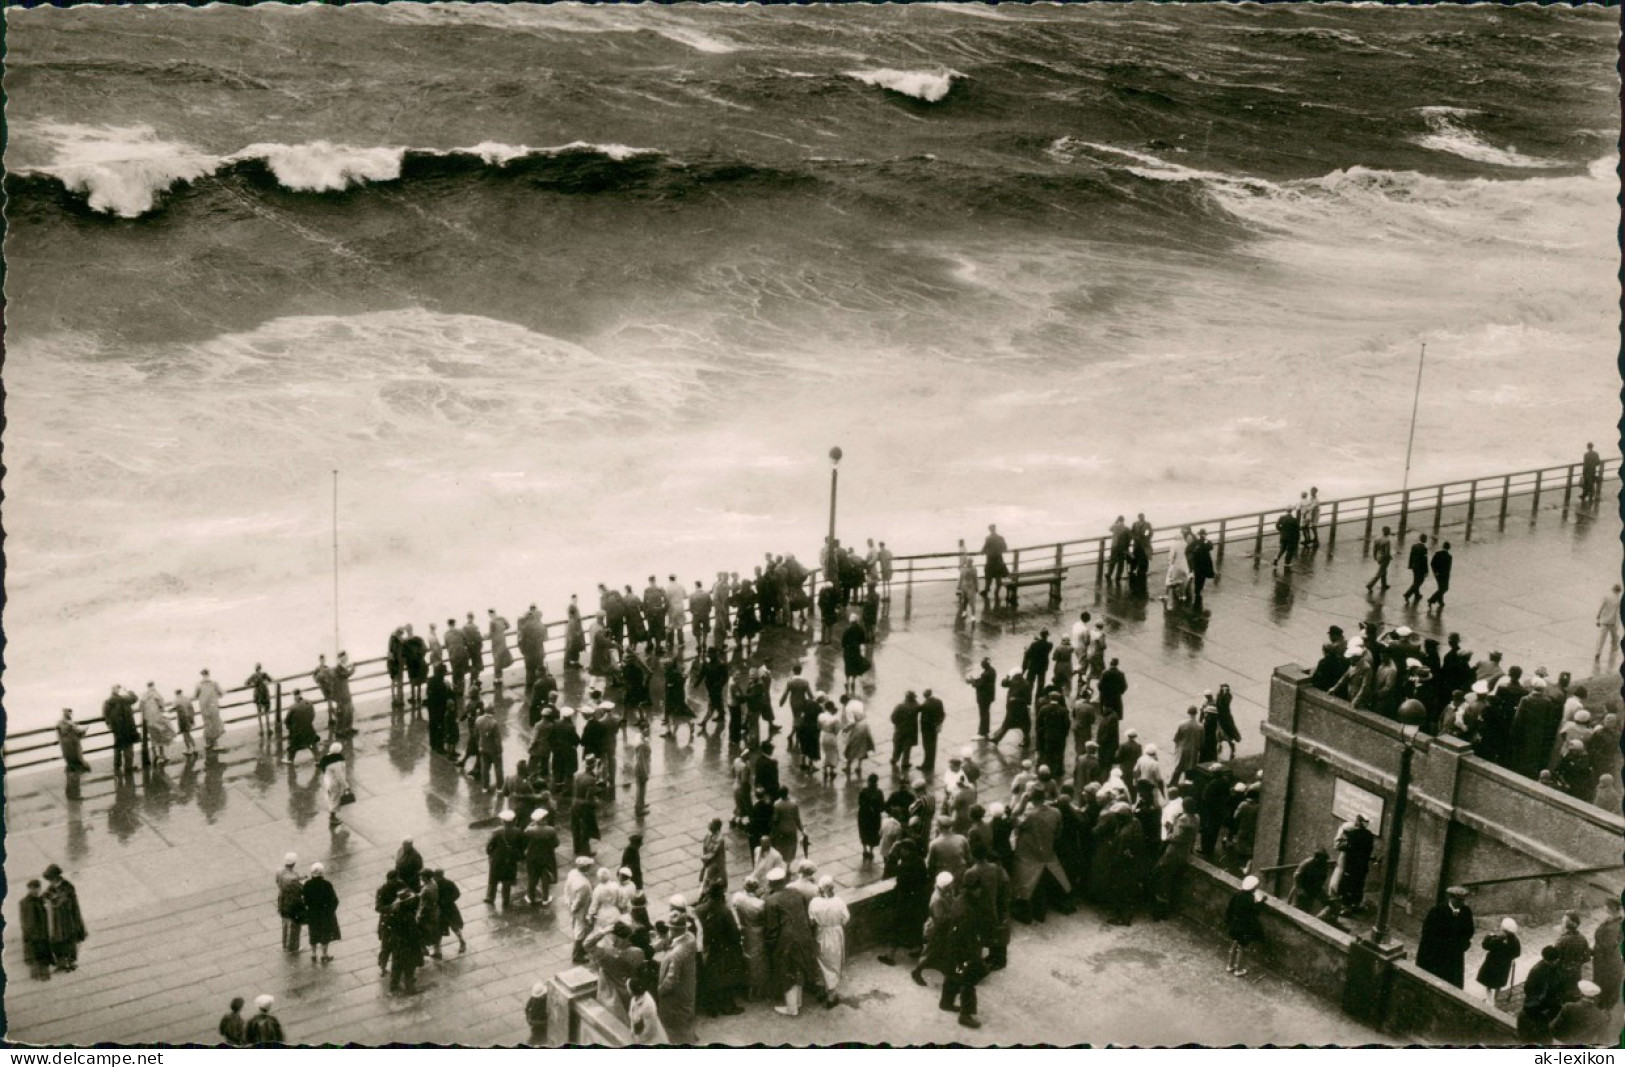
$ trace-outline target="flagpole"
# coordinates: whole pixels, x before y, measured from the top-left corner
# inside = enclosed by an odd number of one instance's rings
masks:
[[[1426,345],[1423,341],[1420,351],[1415,389],[1413,399],[1413,405],[1407,449],[1402,491],[1408,491],[1408,485],[1412,462],[1412,454],[1416,428],[1420,394],[1425,360]]]
[[[334,650],[336,655],[342,648],[339,621],[339,570],[338,541],[338,485],[339,471],[335,468],[332,472],[333,478],[332,530],[333,574],[333,602],[335,643]]]

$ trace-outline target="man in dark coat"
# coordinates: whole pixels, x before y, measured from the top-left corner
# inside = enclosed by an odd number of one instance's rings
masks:
[[[773,754],[773,742],[765,742],[756,756],[752,769],[752,780],[758,790],[765,791],[771,797],[776,797],[780,788],[779,765]]]
[[[518,876],[520,863],[526,852],[526,843],[522,833],[515,824],[515,814],[508,809],[501,813],[502,825],[491,835],[486,848],[489,864],[488,887],[485,903],[489,906],[494,904],[499,886],[504,910],[510,906],[512,889]]]
[[[1427,534],[1418,534],[1417,541],[1410,547],[1407,563],[1407,567],[1412,575],[1412,582],[1403,595],[1404,601],[1408,604],[1415,602],[1419,603],[1422,599],[1421,589],[1429,573],[1429,555],[1427,545]]]
[[[870,774],[864,787],[857,796],[857,821],[863,861],[872,861],[875,849],[880,844],[882,816],[885,808],[885,796],[878,784],[878,775]]]
[[[748,989],[749,975],[740,928],[731,908],[727,903],[725,885],[714,881],[706,889],[703,898],[694,910],[700,927],[702,950],[700,954],[697,997],[700,1008],[712,1016],[741,1014],[744,1009],[736,1002]]]
[[[974,918],[987,951],[986,964],[993,971],[1006,967],[1010,930],[1011,883],[1008,874],[993,860],[988,846],[981,839],[971,839],[970,845],[971,866],[964,875],[963,883],[967,909]]]
[[[135,708],[138,699],[135,694],[115,685],[103,705],[102,717],[114,741],[114,776],[133,775],[135,771],[134,749],[140,740],[140,733],[136,723]]]
[[[1057,781],[1066,774],[1065,757],[1066,742],[1071,732],[1071,717],[1059,694],[1051,693],[1045,697],[1038,710],[1035,730],[1038,764],[1048,768]]]
[[[804,986],[820,987],[821,979],[816,943],[808,915],[808,900],[802,893],[787,886],[787,874],[782,868],[776,868],[768,874],[770,890],[763,907],[763,926],[764,946],[770,965],[774,991],[784,999],[784,1003],[774,1008],[778,1013],[789,1016],[799,1015]]]
[[[1368,827],[1365,815],[1356,815],[1353,821],[1340,830],[1335,847],[1340,854],[1337,866],[1338,876],[1337,892],[1344,906],[1351,909],[1359,907],[1363,903],[1365,884],[1374,852],[1376,837]]]
[[[1418,967],[1459,988],[1464,987],[1464,958],[1474,938],[1474,923],[1472,911],[1466,904],[1467,891],[1458,885],[1447,889],[1447,899],[1431,908],[1425,917],[1416,951],[1416,963]]]
[[[1123,697],[1128,687],[1125,675],[1119,667],[1119,659],[1112,658],[1108,667],[1101,675],[1096,686],[1102,708],[1111,710],[1121,718],[1124,714]]]
[[[307,701],[300,690],[295,690],[293,702],[285,716],[286,738],[286,753],[283,762],[291,764],[301,750],[309,749],[314,759],[320,757],[319,747],[321,738],[316,726],[316,712],[314,706]]]
[[[1531,689],[1517,704],[1512,719],[1505,764],[1508,769],[1529,778],[1537,778],[1541,770],[1546,769],[1563,721],[1561,703],[1548,695],[1548,687],[1541,685]]]
[[[1204,588],[1208,581],[1216,580],[1217,575],[1213,554],[1214,549],[1205,529],[1200,529],[1189,550],[1189,561],[1194,584],[1193,608],[1198,611],[1204,610],[1203,595]]]
[[[52,955],[57,970],[72,971],[77,969],[78,946],[88,937],[75,887],[63,875],[61,868],[52,863],[42,873],[47,884],[43,896],[45,907]]]
[[[390,992],[416,993],[415,976],[424,959],[424,950],[418,918],[419,894],[404,886],[389,908],[384,925],[390,964]]]
[[[946,711],[942,700],[934,695],[932,689],[925,689],[919,708],[919,722],[920,738],[923,751],[921,771],[930,776],[934,771],[939,735],[946,718]]]
[[[912,834],[904,834],[887,858],[885,874],[896,879],[890,901],[890,921],[887,926],[890,945],[887,951],[877,957],[884,964],[891,965],[895,963],[900,950],[914,950],[920,946],[930,901],[932,886],[923,846]]]
[[[1004,554],[1007,550],[1007,542],[997,531],[995,525],[989,525],[989,532],[982,549],[985,559],[982,597],[986,601],[996,583],[1008,576],[1009,571],[1004,559]]]
[[[975,693],[978,709],[978,739],[986,739],[991,732],[990,719],[991,708],[995,700],[998,683],[998,675],[988,658],[984,658],[979,671],[968,680]]]
[[[1049,638],[1049,631],[1044,628],[1025,650],[1022,663],[1023,673],[1035,694],[1043,691],[1046,674],[1052,657],[1053,645]]]
[[[1000,683],[1007,691],[1005,716],[999,728],[990,739],[996,746],[1010,730],[1019,730],[1023,735],[1023,749],[1031,742],[1030,706],[1032,694],[1030,682],[1022,674],[1012,674]]]
[[[1550,1039],[1550,1025],[1564,1003],[1562,992],[1563,983],[1558,951],[1555,946],[1549,945],[1542,948],[1541,959],[1534,964],[1525,979],[1523,1004],[1517,1017],[1517,1033],[1520,1040],[1526,1043],[1544,1044]]]
[[[918,739],[920,715],[920,706],[914,692],[910,690],[905,693],[903,701],[895,707],[891,715],[893,730],[893,739],[890,763],[895,768],[900,767],[905,773],[911,768],[912,750]]]
[[[465,634],[453,619],[447,618],[444,640],[444,650],[452,672],[453,687],[460,696],[464,693],[466,680],[470,665],[469,647]]]
[[[527,701],[532,698],[545,660],[546,629],[536,605],[532,604],[527,612],[519,617],[517,624],[517,641],[525,669],[525,697]]]
[[[32,878],[27,884],[27,891],[19,903],[20,932],[26,962],[29,966],[31,977],[35,979],[49,979],[53,960],[47,906],[43,895],[41,881]]]
[[[526,899],[529,904],[549,905],[552,901],[551,889],[558,879],[557,863],[558,833],[550,821],[550,812],[537,808],[531,813],[530,824],[524,831],[524,855],[526,874]]]
[[[1436,605],[1442,609],[1445,595],[1449,592],[1453,562],[1450,542],[1444,542],[1438,551],[1433,554],[1431,561],[1431,568],[1436,584],[1436,589],[1428,598],[1427,603],[1431,606]]]

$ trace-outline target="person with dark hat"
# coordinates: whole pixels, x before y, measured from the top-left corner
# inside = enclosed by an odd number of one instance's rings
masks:
[[[1550,1040],[1550,1026],[1564,1002],[1558,949],[1553,945],[1546,945],[1541,951],[1541,959],[1534,964],[1524,981],[1524,999],[1516,1020],[1518,1038],[1525,1043],[1543,1044]]]
[[[1424,919],[1415,957],[1418,967],[1459,988],[1464,988],[1464,968],[1465,954],[1472,944],[1475,931],[1472,911],[1466,904],[1467,890],[1460,886],[1450,886],[1445,899],[1431,908]]]

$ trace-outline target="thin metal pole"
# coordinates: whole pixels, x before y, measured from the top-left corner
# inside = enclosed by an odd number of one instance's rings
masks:
[[[838,468],[832,466],[831,480],[829,530],[827,540],[826,556],[833,552],[835,541],[838,474]]]
[[[1395,791],[1393,810],[1387,830],[1388,838],[1377,916],[1370,938],[1378,946],[1386,942],[1394,893],[1397,881],[1403,831],[1403,822],[1406,812],[1413,754],[1409,738],[1404,738]]]
[[[1419,357],[1417,379],[1413,399],[1413,410],[1411,419],[1402,490],[1408,490],[1408,483],[1412,460],[1412,453],[1416,428],[1426,346],[1423,341]]]
[[[333,478],[332,522],[333,582],[333,606],[334,616],[335,654],[343,648],[340,635],[339,558],[338,523],[339,491],[339,471],[335,468],[332,472]]]

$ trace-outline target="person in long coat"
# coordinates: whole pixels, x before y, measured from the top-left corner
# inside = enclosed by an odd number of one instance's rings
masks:
[[[702,894],[709,886],[714,884],[726,889],[728,882],[726,846],[722,831],[723,823],[721,819],[712,818],[708,826],[708,832],[702,843],[701,859],[702,863],[699,878]]]
[[[316,759],[320,757],[320,735],[315,726],[316,711],[300,690],[296,690],[292,704],[284,716],[286,731],[286,746],[284,763],[292,764],[301,750],[309,750]]]
[[[92,766],[83,758],[82,738],[87,734],[87,729],[74,723],[71,709],[64,707],[61,718],[56,726],[62,756],[66,770],[70,773],[82,773],[90,771]]]
[[[466,951],[466,941],[463,934],[464,922],[458,903],[460,888],[444,874],[444,870],[436,869],[426,873],[436,882],[438,890],[438,903],[440,918],[440,936],[450,933],[457,937],[459,945],[459,953]],[[434,942],[438,947],[438,936]]]
[[[1240,978],[1249,973],[1243,965],[1245,949],[1249,945],[1262,941],[1264,936],[1261,919],[1263,893],[1259,888],[1259,878],[1250,874],[1232,896],[1227,906],[1225,920],[1231,942],[1226,972]]]
[[[765,946],[764,919],[764,902],[760,894],[760,884],[755,876],[745,878],[744,887],[731,898],[730,904],[738,925],[747,975],[749,997],[754,1000],[764,1000],[770,996],[771,973]]]
[[[807,898],[798,891],[787,886],[787,875],[781,867],[769,873],[770,892],[764,904],[763,917],[764,943],[770,965],[774,992],[783,997],[784,1003],[774,1010],[789,1017],[799,1015],[804,986],[817,986],[821,978],[815,940],[809,919]]]
[[[331,958],[328,947],[330,943],[342,939],[338,919],[339,898],[332,884],[325,878],[323,865],[319,862],[311,864],[310,873],[302,888],[304,912],[312,953],[312,962],[329,962]]]
[[[1476,974],[1476,980],[1485,990],[1487,1002],[1494,1006],[1499,991],[1513,984],[1516,961],[1521,954],[1521,943],[1518,937],[1518,925],[1512,918],[1507,917],[1502,920],[1499,930],[1485,937],[1480,944],[1486,954]]]
[[[1177,783],[1189,776],[1201,760],[1204,737],[1204,731],[1198,719],[1199,710],[1194,704],[1187,708],[1187,719],[1176,729],[1173,740],[1176,758],[1169,783]]]
[[[342,742],[335,741],[330,744],[327,754],[322,757],[317,766],[318,773],[321,777],[323,784],[330,816],[330,826],[336,827],[340,823],[339,814],[345,795],[350,789]]]
[[[225,732],[225,726],[221,715],[220,702],[222,694],[219,685],[209,675],[209,671],[203,670],[194,693],[194,699],[204,720],[205,750],[212,750],[218,748],[218,742]]]
[[[77,969],[78,946],[88,937],[75,887],[62,876],[61,868],[54,863],[43,871],[47,886],[44,894],[51,951],[58,970],[72,971]]]
[[[1602,991],[1596,1006],[1603,1011],[1611,1014],[1621,998],[1622,984],[1625,980],[1625,961],[1621,955],[1621,905],[1618,898],[1610,896],[1604,900],[1608,910],[1595,932],[1593,940],[1593,979]]]
[[[928,917],[932,888],[931,877],[926,863],[924,847],[915,835],[904,833],[887,858],[885,874],[896,878],[891,896],[891,920],[888,926],[891,945],[886,953],[878,957],[880,962],[890,965],[894,962],[899,950],[917,950],[923,939],[923,928]]]
[[[1013,816],[1015,823],[1015,862],[1012,874],[1012,890],[1015,903],[1014,911],[1018,918],[1042,919],[1046,910],[1040,885],[1046,873],[1058,883],[1063,894],[1071,892],[1071,883],[1057,856],[1056,843],[1063,820],[1061,813],[1048,805],[1040,788],[1033,788]]]
[[[780,787],[772,809],[772,820],[769,837],[773,847],[786,862],[794,859],[803,830],[799,806],[791,797],[787,788]]]
[[[409,994],[416,992],[415,977],[424,960],[424,948],[417,916],[419,905],[418,894],[404,885],[394,903],[390,905],[385,921],[385,932],[390,964],[390,992],[404,991]]]
[[[485,903],[493,907],[499,890],[504,911],[510,907],[513,885],[517,881],[526,846],[522,831],[515,825],[516,813],[505,809],[500,816],[502,824],[491,836],[485,849],[488,859],[488,885]]]
[[[878,775],[871,774],[857,798],[857,824],[863,860],[871,861],[881,839],[881,826],[885,805],[885,795],[878,785]]]
[[[749,990],[749,972],[741,928],[726,898],[724,884],[710,882],[694,912],[700,926],[700,939],[704,946],[700,956],[698,986],[698,1004],[711,1016],[739,1014],[743,1009],[738,1006],[737,998]]]
[[[1415,957],[1418,967],[1459,988],[1464,987],[1464,966],[1465,954],[1472,944],[1475,930],[1472,912],[1465,902],[1466,889],[1453,886],[1447,892],[1447,900],[1432,907],[1424,919]]]
[[[52,952],[47,902],[44,897],[40,880],[32,878],[27,884],[27,891],[19,903],[20,929],[26,963],[29,967],[31,978],[48,980],[54,958]]]
[[[629,981],[630,1002],[628,1007],[629,1021],[635,1044],[641,1046],[659,1046],[669,1044],[670,1040],[661,1022],[658,1005],[652,993],[653,981],[643,975],[634,975]]]
[[[1340,830],[1335,845],[1338,857],[1333,879],[1337,894],[1346,908],[1356,908],[1363,902],[1365,885],[1375,847],[1376,837],[1368,827],[1365,815],[1356,815],[1353,821],[1344,825]]]
[[[849,718],[842,754],[845,763],[844,772],[849,775],[855,768],[861,775],[865,759],[877,749],[871,729],[867,722],[864,706],[860,702],[852,701],[845,707]]]
[[[836,896],[834,882],[829,876],[823,876],[818,883],[819,895],[808,904],[808,915],[816,936],[825,1003],[832,1006],[837,999],[836,993],[844,967],[846,955],[846,929],[851,917],[846,903]]]
[[[673,939],[659,965],[658,994],[658,1009],[660,1020],[672,1043],[683,1045],[698,1044],[695,1028],[698,979],[698,950],[690,925],[690,919],[685,916],[673,916],[669,924]]]

